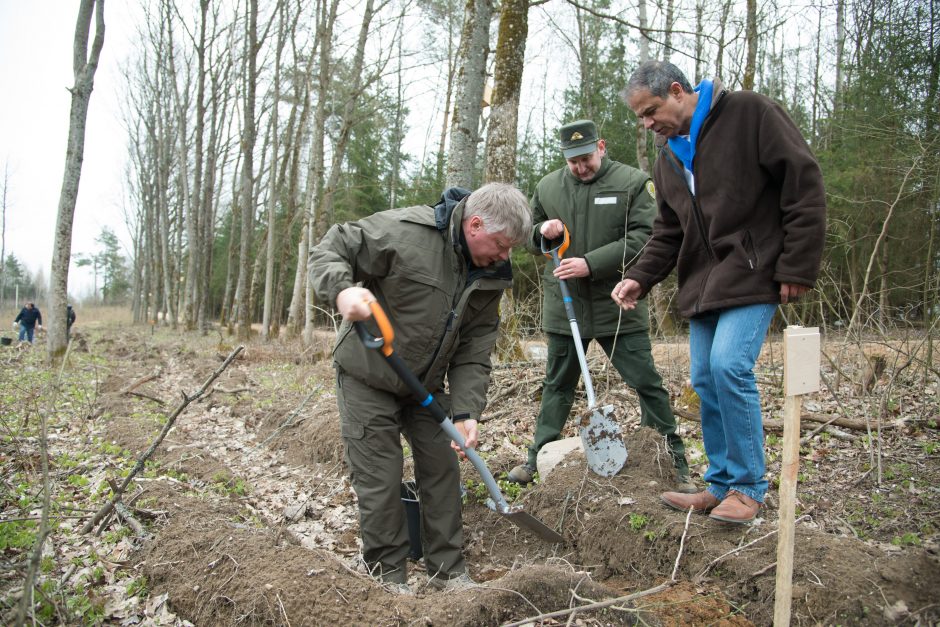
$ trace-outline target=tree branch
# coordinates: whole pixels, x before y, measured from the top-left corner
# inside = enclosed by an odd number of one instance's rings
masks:
[[[241,344],[234,349],[216,371],[214,371],[197,392],[190,396],[182,392],[183,399],[170,416],[160,433],[150,446],[138,459],[134,467],[108,502],[98,510],[94,517],[87,522],[81,530],[82,535],[88,533],[106,516],[115,508],[115,504],[120,500],[122,495],[136,475],[144,468],[146,462],[152,455],[174,425],[178,417],[188,405],[202,397],[213,382],[217,379],[244,348]]]

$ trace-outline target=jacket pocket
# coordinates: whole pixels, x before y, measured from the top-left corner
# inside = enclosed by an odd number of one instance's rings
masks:
[[[625,237],[629,208],[633,198],[631,193],[627,191],[613,190],[599,193],[594,199],[592,208],[593,213],[591,221],[598,220],[596,229],[592,223],[592,240],[595,235],[601,239],[596,242],[590,242],[590,248],[595,248],[614,239]]]
[[[742,245],[744,252],[745,261],[749,269],[753,271],[760,265],[760,260],[750,230],[745,230],[742,240]]]

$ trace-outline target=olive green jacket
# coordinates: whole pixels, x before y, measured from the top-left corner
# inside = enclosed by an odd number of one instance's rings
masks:
[[[449,388],[451,415],[479,419],[484,408],[491,367],[490,354],[497,340],[498,306],[503,290],[511,286],[511,268],[508,263],[484,268],[472,267],[463,251],[461,224],[465,200],[453,207],[416,206],[380,212],[354,222],[334,225],[310,254],[309,270],[317,297],[334,307],[338,292],[359,282],[375,295],[388,316],[395,333],[394,350],[432,393],[443,391],[445,375]],[[376,349],[366,349],[350,323],[342,323],[332,357],[347,374],[372,387],[408,398],[411,394]],[[366,323],[373,335],[380,334],[371,320]]]
[[[550,219],[560,219],[569,231],[570,243],[564,257],[584,257],[590,268],[591,276],[566,281],[571,295],[580,333],[583,338],[605,337],[648,330],[648,309],[644,299],[634,310],[622,313],[610,296],[615,285],[621,279],[624,268],[630,266],[649,238],[656,211],[652,184],[645,172],[604,157],[595,179],[585,182],[572,175],[566,165],[540,179],[530,203],[533,211],[534,228],[529,250],[541,254],[540,224]],[[571,335],[571,328],[563,303],[558,280],[552,275],[553,263],[547,259],[543,273],[543,296],[542,325],[545,332]]]

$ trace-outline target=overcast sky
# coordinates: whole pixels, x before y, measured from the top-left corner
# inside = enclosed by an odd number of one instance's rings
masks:
[[[0,85],[4,86],[0,103],[0,186],[5,168],[7,173],[5,252],[13,254],[34,273],[41,269],[48,281],[54,241],[54,231],[64,166],[69,121],[70,95],[67,89],[73,85],[72,48],[78,3],[61,1],[0,0]],[[121,206],[126,134],[120,121],[119,68],[129,50],[127,3],[105,2],[106,35],[89,107],[83,166],[73,226],[72,255],[99,252],[95,241],[104,225],[111,228],[126,247],[130,244]],[[91,272],[71,266],[69,277],[69,293],[75,298],[91,292]]]

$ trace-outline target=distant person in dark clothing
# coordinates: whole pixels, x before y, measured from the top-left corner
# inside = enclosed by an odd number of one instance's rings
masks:
[[[26,340],[31,343],[34,341],[34,332],[37,325],[40,330],[42,329],[42,316],[40,310],[35,306],[33,302],[27,302],[15,319],[14,324],[19,323],[19,342]]]
[[[76,319],[76,315],[72,306],[69,304],[67,307],[67,340],[70,336],[70,331]]]

